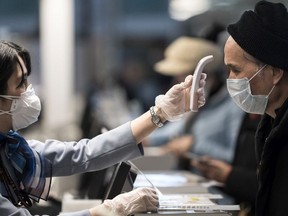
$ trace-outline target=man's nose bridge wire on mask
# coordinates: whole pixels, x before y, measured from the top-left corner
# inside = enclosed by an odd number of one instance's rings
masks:
[[[144,177],[151,185],[156,191],[158,195],[159,196],[163,196],[162,192],[150,181],[147,177],[135,164],[130,161],[127,161],[131,166],[132,167],[140,174],[144,176]]]

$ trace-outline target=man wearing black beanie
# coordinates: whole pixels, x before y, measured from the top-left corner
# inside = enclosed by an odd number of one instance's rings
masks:
[[[287,202],[288,188],[288,14],[287,9],[282,3],[274,3],[266,1],[261,1],[256,4],[254,11],[248,11],[244,12],[239,21],[228,26],[228,31],[230,35],[226,42],[224,51],[225,55],[224,60],[228,70],[227,88],[231,96],[236,104],[245,111],[249,113],[255,113],[263,115],[256,134],[256,155],[258,166],[257,172],[259,187],[256,203],[256,216],[281,216],[288,215],[288,206]]]

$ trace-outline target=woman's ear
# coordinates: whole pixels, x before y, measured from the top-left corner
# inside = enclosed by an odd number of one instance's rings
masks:
[[[279,84],[279,82],[283,76],[284,72],[284,70],[279,68],[273,67],[273,83],[275,86],[278,82]]]

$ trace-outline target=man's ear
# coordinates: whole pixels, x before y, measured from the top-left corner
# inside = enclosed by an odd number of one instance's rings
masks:
[[[285,74],[284,70],[279,68],[273,67],[273,83],[275,86],[278,82],[279,84],[279,82],[283,76],[284,72]]]

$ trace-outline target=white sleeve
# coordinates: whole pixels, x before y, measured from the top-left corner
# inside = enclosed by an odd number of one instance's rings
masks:
[[[0,215],[2,216],[6,215],[13,216],[31,216],[30,212],[27,209],[23,208],[18,208],[14,206],[11,202],[0,194],[0,204],[1,202],[0,209]]]
[[[143,150],[142,145],[137,145],[135,139],[132,134],[130,122],[127,123],[105,133],[97,136],[92,139],[83,139],[77,142],[76,141],[70,142],[64,142],[56,140],[47,140],[44,142],[33,140],[28,141],[30,146],[50,160],[53,166],[52,176],[63,176],[103,169],[122,161],[133,159],[143,155]]]
[[[91,216],[89,210],[87,210],[89,209],[75,212],[70,212],[60,213],[59,216]]]
[[[0,204],[1,202],[0,209],[0,215],[3,216],[32,216],[29,211],[25,208],[23,208],[15,207],[9,200],[4,197],[0,195]],[[90,216],[89,209],[75,212],[60,213],[59,216]]]

